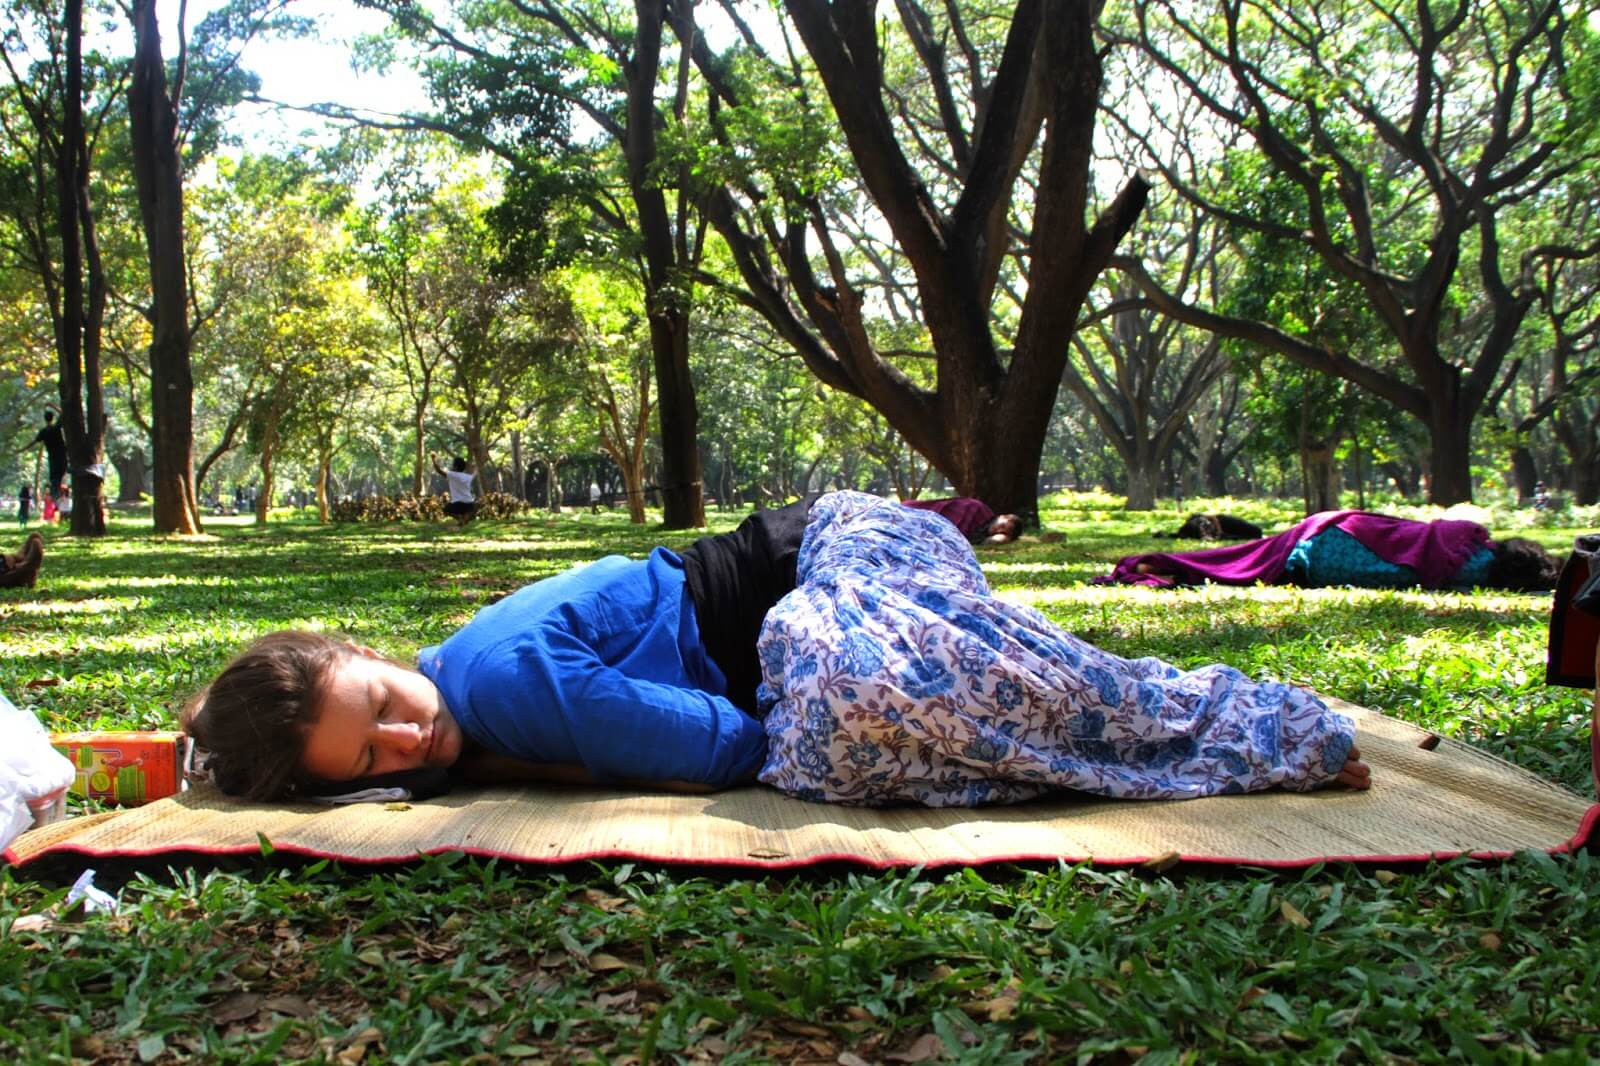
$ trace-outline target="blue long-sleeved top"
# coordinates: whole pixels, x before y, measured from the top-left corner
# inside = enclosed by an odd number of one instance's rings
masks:
[[[722,787],[753,776],[764,760],[767,740],[761,724],[726,699],[724,676],[704,651],[679,556],[659,547],[643,562],[613,556],[528,586],[479,612],[467,625],[443,642],[419,652],[419,669],[434,682],[466,736],[494,752],[535,762],[580,764],[601,779],[681,780]]]

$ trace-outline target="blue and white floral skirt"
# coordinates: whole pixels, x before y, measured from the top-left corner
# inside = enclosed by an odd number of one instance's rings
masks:
[[[1326,783],[1342,769],[1353,743],[1354,724],[1306,691],[1281,683],[1256,683],[1224,664],[1184,672],[1155,658],[1122,659],[1063,632],[1037,611],[993,598],[970,546],[952,524],[938,516],[856,492],[824,495],[811,509],[798,563],[798,585],[768,613],[759,642],[764,681],[759,692],[770,749],[760,779],[801,799],[862,805],[914,802],[937,807],[1016,802],[1065,788],[1111,797],[1184,798],[1283,787],[1306,791]]]

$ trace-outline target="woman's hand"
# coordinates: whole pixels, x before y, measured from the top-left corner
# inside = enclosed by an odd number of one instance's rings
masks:
[[[1370,767],[1360,759],[1360,751],[1352,746],[1342,769],[1334,778],[1335,782],[1351,789],[1364,790],[1371,788],[1371,774]]]

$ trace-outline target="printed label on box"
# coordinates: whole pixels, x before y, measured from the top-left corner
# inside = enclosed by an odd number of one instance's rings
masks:
[[[78,773],[69,791],[82,796],[126,806],[140,805],[175,794],[180,790],[181,743],[185,742],[181,733],[165,731],[89,732],[51,734],[51,744],[72,762]]]

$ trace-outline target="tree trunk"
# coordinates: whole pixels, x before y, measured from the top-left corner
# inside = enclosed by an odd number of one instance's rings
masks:
[[[61,305],[54,326],[60,376],[58,383],[74,501],[71,530],[77,536],[100,536],[106,531],[102,476],[105,418],[100,363],[101,332],[107,295],[90,197],[89,150],[83,121],[82,0],[65,0],[66,71],[61,135],[54,160],[57,195],[57,220],[61,242]]]
[[[1579,505],[1588,506],[1600,502],[1600,465],[1597,461],[1596,449],[1592,439],[1588,447],[1580,454],[1575,456],[1572,468],[1572,480],[1573,502]]]
[[[1519,505],[1526,505],[1533,499],[1539,478],[1535,461],[1531,452],[1525,444],[1518,444],[1512,449],[1511,457],[1513,481]]]
[[[546,489],[548,510],[553,514],[558,514],[562,511],[561,488],[559,481],[557,463],[552,460],[546,463]]]
[[[1229,464],[1229,457],[1226,449],[1220,441],[1206,452],[1203,464],[1203,484],[1205,494],[1214,498],[1225,497],[1228,493],[1226,476]]]
[[[256,501],[255,514],[255,523],[260,526],[266,526],[271,505],[273,486],[273,471],[276,425],[273,421],[268,426],[263,436],[259,465],[262,481],[261,491]]]
[[[330,519],[329,496],[329,483],[332,457],[331,452],[319,455],[316,495],[319,519],[322,523],[328,523]]]
[[[1302,446],[1301,461],[1303,474],[1306,511],[1307,515],[1339,509],[1340,493],[1337,462],[1335,456],[1336,443],[1327,441],[1312,441]]]
[[[622,146],[646,266],[644,280],[657,392],[662,462],[663,527],[673,529],[705,526],[701,464],[698,448],[698,408],[688,362],[692,283],[690,273],[699,255],[683,230],[691,217],[682,198],[691,193],[681,188],[676,232],[666,201],[657,150],[656,125],[659,119],[656,95],[664,25],[668,14],[666,0],[635,0],[636,28],[633,51],[624,70],[627,88],[626,121]]]
[[[985,95],[982,125],[949,213],[936,201],[930,185],[909,163],[897,136],[900,121],[884,98],[884,54],[875,4],[788,0],[783,5],[817,68],[862,181],[912,271],[937,364],[935,388],[925,390],[875,349],[865,313],[869,297],[855,285],[829,234],[820,255],[804,246],[810,229],[823,229],[827,211],[816,199],[789,202],[790,218],[751,200],[748,213],[770,212],[749,225],[732,189],[713,189],[707,215],[725,237],[751,301],[824,383],[864,399],[950,480],[960,494],[979,497],[997,510],[1035,517],[1037,479],[1050,416],[1083,300],[1144,205],[1149,185],[1136,176],[1097,218],[1085,218],[1103,66],[1095,34],[1099,3],[1018,3],[1000,62]],[[1028,197],[1033,222],[1023,254],[1029,264],[1025,298],[1004,347],[993,326],[995,288],[1001,265],[1012,248],[1007,228],[1012,196]],[[1018,175],[1043,130],[1033,194],[1018,187]],[[702,67],[733,100],[740,92],[708,62]],[[829,263],[825,277],[812,273],[817,260]]]
[[[1434,396],[1429,426],[1431,447],[1428,502],[1442,506],[1473,501],[1470,461],[1470,434],[1471,412],[1465,408],[1452,389],[1443,394]]]
[[[414,496],[423,496],[425,477],[425,406],[420,401],[414,408],[413,426],[415,437],[413,482],[412,491]]]
[[[148,469],[144,453],[137,448],[124,455],[110,455],[111,460],[119,475],[119,488],[117,503],[139,503],[146,488]]]
[[[152,290],[150,362],[152,391],[151,426],[153,470],[153,522],[156,532],[200,533],[193,463],[192,394],[183,221],[182,170],[178,144],[178,114],[168,91],[154,0],[134,0],[130,12],[136,43],[129,97],[133,169],[146,245]]]
[[[979,498],[998,513],[1017,514],[1030,526],[1037,526],[1037,476],[1060,378],[1058,373],[1053,382],[1034,391],[1010,386],[1000,401],[975,400],[972,422],[945,421],[941,428],[941,454],[931,458],[953,485],[958,495]],[[1019,351],[1013,366],[1023,363],[1025,356]],[[977,382],[962,381],[960,392]],[[1037,353],[1025,358],[1039,359]],[[985,432],[973,427],[987,427]]]
[[[1155,464],[1147,460],[1130,462],[1127,467],[1128,485],[1125,509],[1129,511],[1149,511],[1155,508],[1157,475]]]
[[[645,523],[647,519],[644,501],[644,464],[641,456],[619,465],[621,470],[631,523],[641,525]]]
[[[1415,464],[1393,460],[1389,460],[1382,463],[1380,468],[1386,476],[1392,480],[1396,488],[1404,498],[1411,499],[1417,496],[1419,491],[1419,473]]]
[[[510,432],[511,454],[511,465],[512,475],[511,482],[513,494],[520,500],[525,498],[526,473],[523,464],[520,430],[514,429]]]

